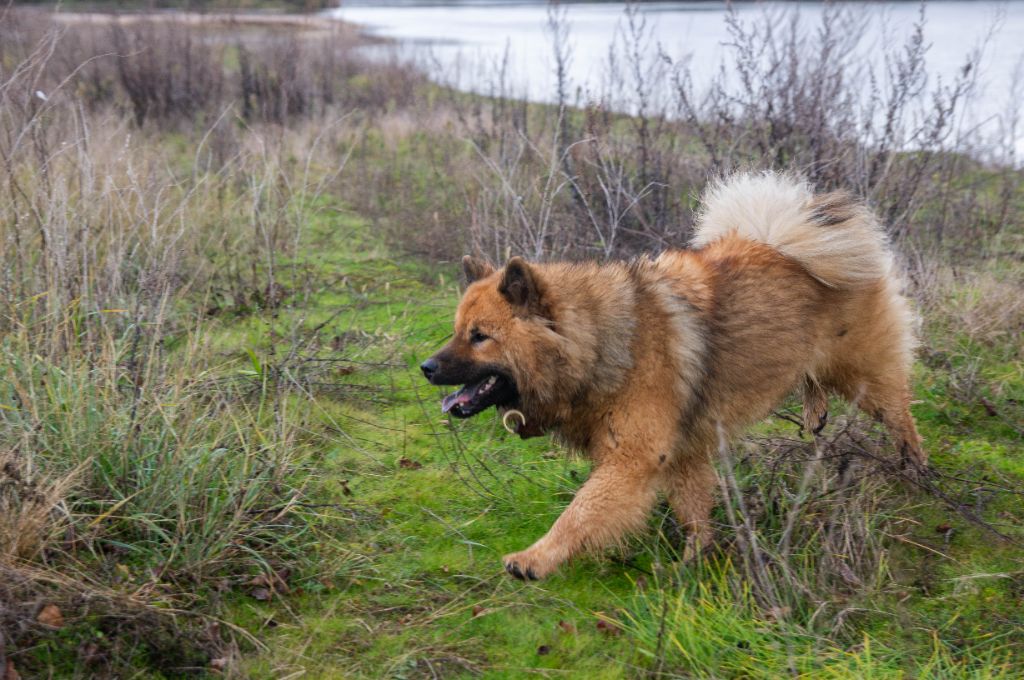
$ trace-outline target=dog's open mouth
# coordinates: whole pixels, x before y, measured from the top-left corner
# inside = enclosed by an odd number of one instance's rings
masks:
[[[475,383],[467,384],[456,392],[448,395],[442,401],[442,413],[448,413],[459,418],[467,418],[480,412],[491,406],[500,406],[512,404],[517,400],[518,394],[512,381],[506,377],[499,374],[492,374]]]

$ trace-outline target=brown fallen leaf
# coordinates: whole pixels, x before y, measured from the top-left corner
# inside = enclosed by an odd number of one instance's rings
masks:
[[[935,527],[936,533],[944,534],[949,533],[954,528],[950,524],[946,523],[941,524]]]
[[[128,566],[119,563],[115,565],[115,572],[114,581],[115,583],[128,582],[132,581],[133,577],[130,569]]]
[[[839,560],[835,567],[839,574],[847,584],[853,587],[863,587],[863,583],[849,565],[844,560]],[[787,611],[779,618],[785,618],[783,617],[789,613],[789,608],[783,608]]]
[[[46,604],[40,611],[36,619],[39,623],[55,628],[61,628],[64,624],[64,619],[61,611],[56,605],[50,604]]]
[[[252,578],[247,585],[259,588],[266,588],[278,594],[286,594],[290,591],[287,582],[291,571],[285,568],[272,575],[264,574],[260,574]]]
[[[402,457],[399,461],[399,467],[406,469],[418,469],[422,468],[422,464],[416,461],[414,461],[406,457]]]
[[[78,660],[87,665],[101,663],[106,657],[96,642],[84,642],[77,648]]]
[[[205,638],[211,642],[216,643],[220,643],[222,639],[221,636],[221,630],[219,622],[216,621],[212,621],[205,626],[204,633]]]
[[[577,633],[577,629],[575,625],[571,622],[563,620],[558,621],[558,627],[565,633],[574,635]]]
[[[618,636],[622,634],[622,630],[614,623],[602,619],[597,622],[596,627],[599,632],[609,636]]]
[[[980,401],[986,412],[990,417],[998,417],[999,413],[995,406],[991,401],[984,397],[980,397]]]
[[[259,587],[251,591],[250,596],[259,601],[269,601],[271,598],[271,591],[267,588],[263,587]]]
[[[283,594],[287,594],[291,588],[288,584],[291,574],[291,570],[286,567],[275,572],[276,580],[274,587],[277,592]]]
[[[2,680],[20,680],[20,676],[15,667],[13,661],[8,659],[6,663]]]
[[[150,576],[153,581],[159,581],[164,575],[166,571],[168,566],[166,562],[150,568],[149,571]]]
[[[481,615],[486,612],[486,609],[481,605],[478,604],[473,606],[472,611],[472,616],[477,617]]]

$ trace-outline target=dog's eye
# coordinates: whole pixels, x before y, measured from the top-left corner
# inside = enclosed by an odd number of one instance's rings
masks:
[[[471,334],[470,340],[472,344],[477,344],[481,343],[490,337],[483,333],[478,330],[474,330]]]

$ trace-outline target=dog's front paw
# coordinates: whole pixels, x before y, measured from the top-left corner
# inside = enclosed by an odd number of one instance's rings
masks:
[[[503,557],[504,566],[507,573],[521,580],[539,580],[544,578],[554,571],[557,565],[553,560],[546,558],[542,551],[532,548],[527,550],[507,555]]]

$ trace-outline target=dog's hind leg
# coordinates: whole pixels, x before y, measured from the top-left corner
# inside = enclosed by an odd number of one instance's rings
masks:
[[[913,333],[914,319],[906,300],[897,292],[895,280],[886,280],[877,287],[848,300],[842,329],[836,337],[832,350],[831,365],[825,367],[822,382],[839,392],[844,398],[884,424],[888,430],[905,464],[919,470],[927,466],[928,459],[909,408],[911,399],[910,376],[915,342]]]
[[[887,367],[882,366],[874,376],[860,379],[850,379],[838,388],[845,398],[865,412],[885,425],[905,464],[909,464],[918,470],[927,467],[928,459],[909,407],[910,403],[909,377],[906,370],[901,367],[891,365]]]
[[[687,537],[683,555],[683,562],[689,561],[713,544],[714,534],[709,515],[715,503],[715,494],[718,482],[715,470],[710,461],[696,455],[683,457],[667,479],[665,492],[671,507]]]
[[[867,388],[858,405],[866,412],[879,419],[887,428],[904,462],[912,465],[916,468],[922,469],[927,466],[928,457],[922,446],[922,440],[916,428],[915,422],[909,408],[910,400],[909,388],[904,379],[894,376],[883,383],[874,383]]]
[[[824,429],[828,418],[828,397],[826,392],[819,382],[810,376],[806,376],[803,388],[803,417],[804,429],[816,435]]]

